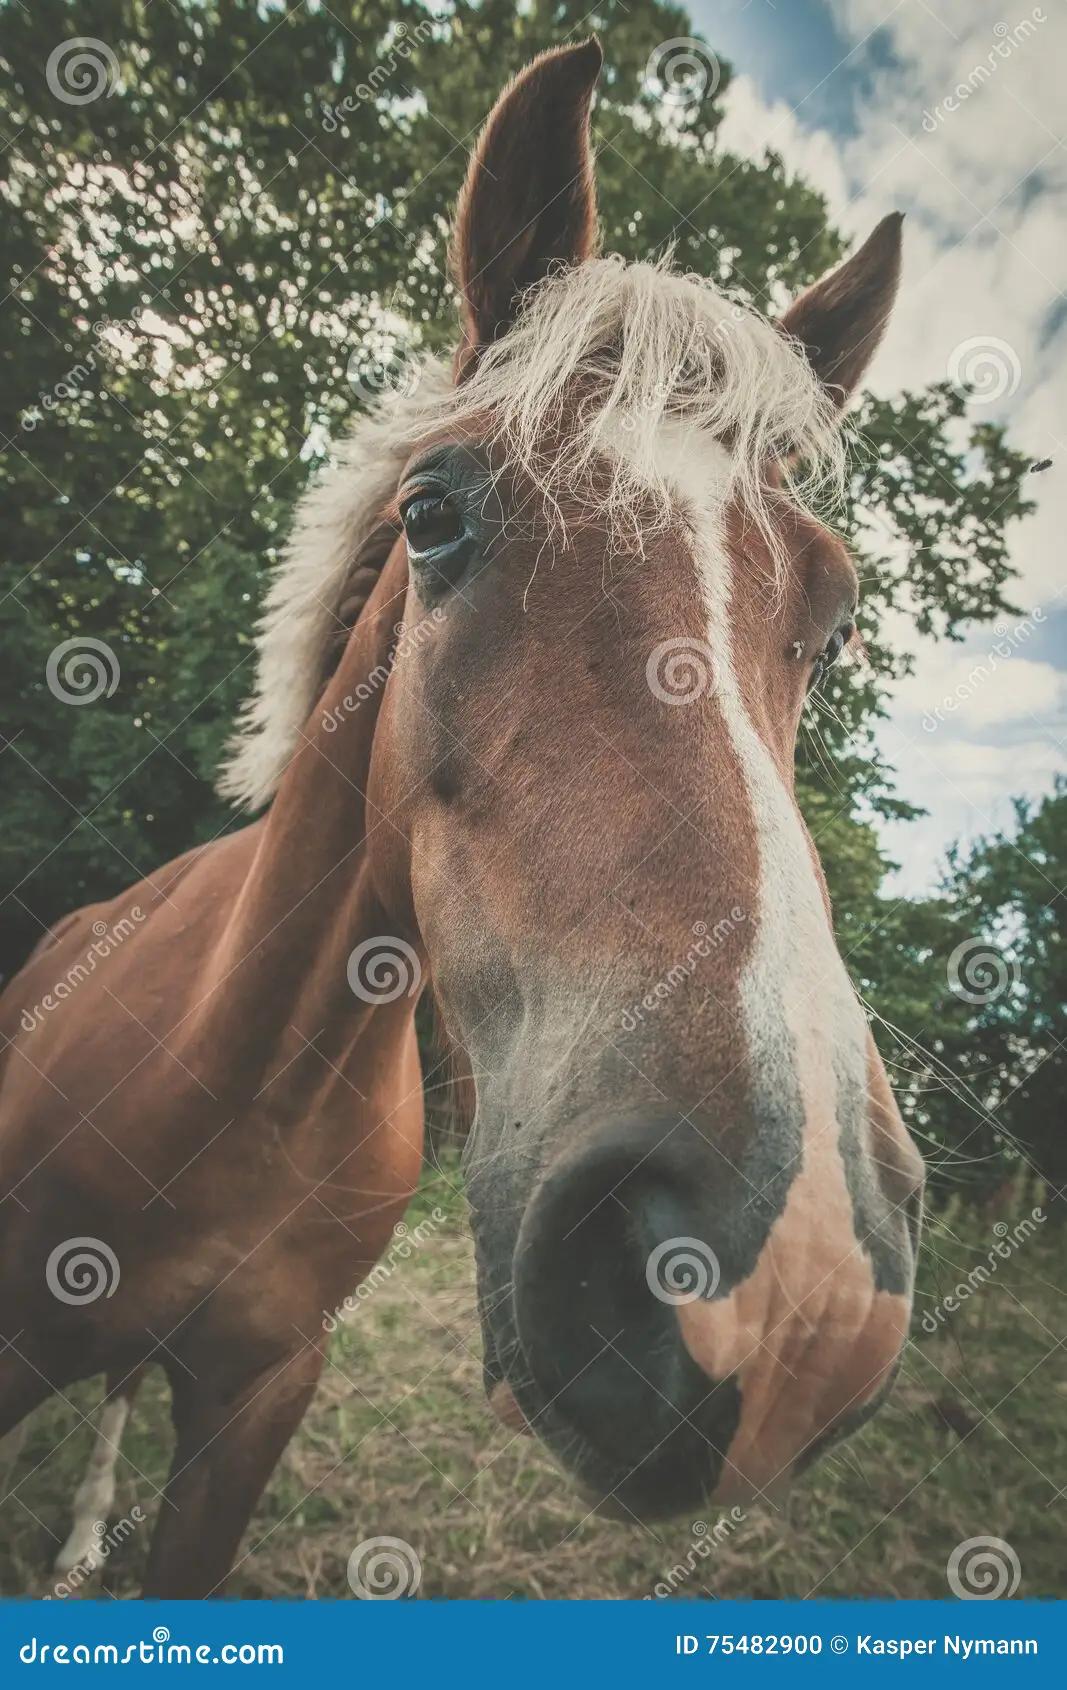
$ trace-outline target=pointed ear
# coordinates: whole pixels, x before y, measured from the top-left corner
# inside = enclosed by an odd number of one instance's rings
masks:
[[[498,100],[479,139],[458,204],[452,243],[452,272],[462,300],[464,341],[457,355],[457,380],[478,351],[505,333],[515,319],[521,294],[556,265],[576,263],[592,254],[596,237],[596,209],[589,121],[592,92],[604,58],[599,42],[593,37],[582,44],[544,52],[510,83]]]
[[[779,327],[802,343],[814,370],[840,409],[844,408],[862,379],[886,327],[898,285],[901,259],[901,213],[893,213],[879,223],[860,250],[801,295],[779,320]]]

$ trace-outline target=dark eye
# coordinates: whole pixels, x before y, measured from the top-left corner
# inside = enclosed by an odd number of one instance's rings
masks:
[[[411,496],[401,504],[400,513],[409,547],[413,554],[430,553],[452,544],[462,538],[465,532],[464,522],[449,493],[421,492]]]
[[[835,631],[822,655],[824,666],[829,667],[835,662],[844,648],[852,637],[854,630],[854,624],[850,621]]]
[[[814,686],[818,684],[828,669],[836,662],[842,651],[851,639],[855,630],[855,625],[850,621],[836,630],[823,650],[816,659],[812,671],[810,685]]]

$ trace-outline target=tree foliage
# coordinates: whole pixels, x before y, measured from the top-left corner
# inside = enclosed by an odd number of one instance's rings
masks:
[[[0,11],[3,123],[0,252],[7,289],[0,412],[4,522],[0,578],[2,675],[4,958],[9,965],[63,909],[103,894],[233,823],[210,787],[221,744],[248,685],[255,613],[295,498],[334,438],[409,349],[449,345],[456,321],[446,262],[448,219],[473,136],[504,80],[541,48],[600,25],[608,59],[595,116],[604,246],[642,258],[674,246],[678,261],[771,310],[841,256],[823,201],[770,150],[758,164],[730,156],[717,139],[730,67],[704,97],[680,109],[647,80],[648,56],[659,43],[694,33],[684,9],[647,0],[600,17],[575,0],[480,0],[266,4],[261,0],[39,0]],[[845,949],[872,994],[891,1001],[896,952],[912,959],[916,1004],[931,1004],[920,961],[943,943],[940,905],[892,912],[879,898],[884,868],[872,818],[904,812],[872,741],[886,678],[909,660],[878,640],[885,610],[907,610],[917,631],[955,639],[967,622],[997,616],[1009,582],[1005,534],[1025,509],[1021,460],[996,428],[968,425],[964,396],[943,385],[891,401],[867,398],[856,419],[851,488],[841,522],[860,558],[870,661],[857,675],[829,678],[800,742],[799,789],[830,872]],[[118,659],[118,685],[84,708],[57,699],[45,680],[50,655],[73,638],[103,640]],[[67,98],[75,74],[65,59],[74,37],[88,38],[106,84],[97,98]],[[990,862],[951,891],[969,916],[1002,892]]]

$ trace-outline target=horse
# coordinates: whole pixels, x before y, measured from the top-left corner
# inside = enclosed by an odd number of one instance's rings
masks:
[[[335,1309],[385,1250],[421,1172],[424,1094],[414,1010],[427,993],[474,1094],[465,1161],[489,1406],[509,1427],[538,1436],[601,1513],[641,1522],[720,1501],[768,1499],[886,1399],[908,1331],[924,1176],[837,945],[824,877],[794,796],[793,757],[806,692],[857,637],[855,564],[817,510],[843,473],[842,415],[884,330],[899,277],[902,221],[896,214],[774,321],[661,257],[634,263],[599,253],[590,110],[603,53],[594,39],[544,52],[505,88],[481,132],[455,213],[450,258],[462,321],[453,357],[425,362],[361,421],[302,503],[261,623],[257,678],[223,780],[256,818],[59,924],[4,993],[0,1139],[0,1436],[70,1382],[105,1373],[107,1402],[68,1559],[84,1542],[86,1513],[110,1506],[117,1443],[133,1385],[150,1362],[168,1376],[176,1443],[143,1580],[153,1597],[204,1597],[224,1588],[253,1509],[316,1389]]]

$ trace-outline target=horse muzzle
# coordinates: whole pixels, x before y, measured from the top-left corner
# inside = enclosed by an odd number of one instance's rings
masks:
[[[646,1520],[699,1510],[708,1503],[772,1500],[817,1451],[861,1425],[886,1395],[903,1345],[910,1308],[910,1273],[887,1284],[858,1236],[852,1211],[818,1217],[787,1197],[775,1212],[740,1198],[736,1179],[709,1180],[709,1148],[688,1122],[674,1131],[658,1122],[597,1135],[550,1166],[522,1208],[510,1261],[496,1263],[496,1282],[511,1289],[492,1304],[483,1297],[487,1341],[487,1381],[492,1409],[512,1432],[534,1432],[556,1453],[602,1512]],[[893,1235],[897,1261],[910,1257],[906,1220],[896,1214],[882,1219]]]

